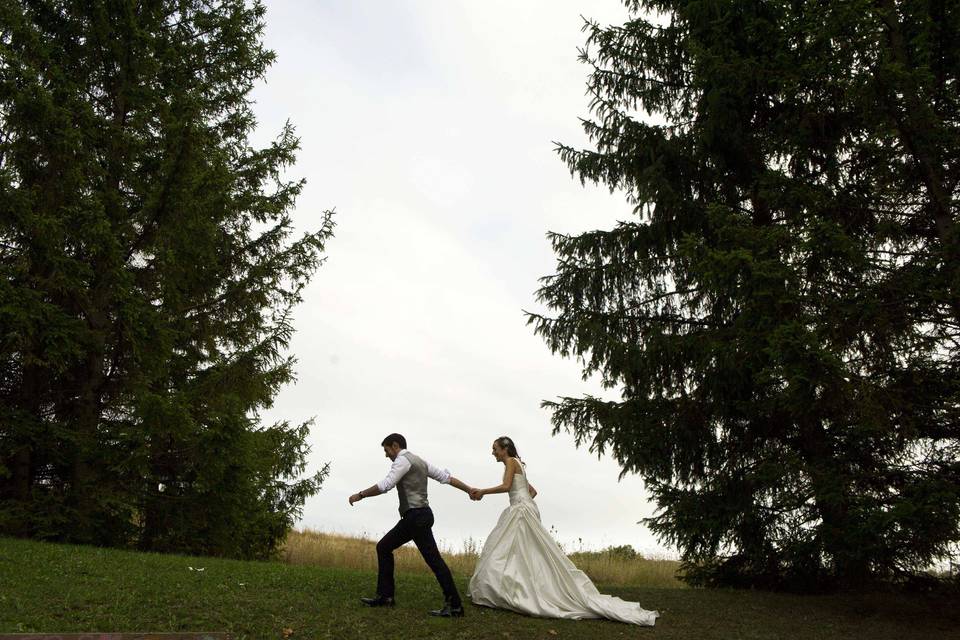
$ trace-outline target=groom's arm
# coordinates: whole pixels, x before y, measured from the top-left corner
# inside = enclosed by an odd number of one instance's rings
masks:
[[[427,462],[427,473],[429,477],[443,484],[449,484],[470,495],[472,488],[455,477],[446,469],[442,469]]]
[[[364,498],[376,496],[383,493],[380,489],[378,483],[370,487],[350,496],[349,501],[351,507],[356,502]]]
[[[394,461],[389,472],[385,478],[376,484],[370,487],[350,496],[349,501],[351,506],[356,502],[366,497],[373,497],[390,491],[409,470],[411,466],[409,460],[405,457],[399,456]]]
[[[472,488],[453,476],[450,476],[449,484],[466,493],[470,495]]]

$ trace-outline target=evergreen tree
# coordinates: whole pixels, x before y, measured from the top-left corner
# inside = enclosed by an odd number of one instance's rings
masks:
[[[261,424],[260,412],[293,376],[293,359],[284,354],[292,333],[291,314],[332,233],[331,213],[324,212],[317,231],[294,239],[290,212],[304,182],[284,179],[283,170],[294,162],[298,141],[289,122],[274,143],[257,150],[247,140],[255,125],[248,94],[275,58],[261,43],[265,8],[258,1],[27,0],[0,3],[0,407],[0,532],[46,539],[245,557],[267,557],[298,516],[305,498],[318,491],[327,469],[304,478],[308,425]]]
[[[596,373],[619,400],[588,396],[549,402],[556,431],[568,430],[594,453],[611,452],[625,473],[639,473],[659,507],[649,527],[683,554],[687,578],[695,583],[748,585],[798,589],[855,588],[871,581],[908,577],[955,550],[960,534],[960,236],[958,229],[960,6],[952,2],[708,0],[695,2],[629,1],[630,20],[610,27],[587,21],[581,60],[590,66],[591,119],[583,121],[591,148],[558,147],[573,175],[625,194],[635,216],[611,228],[571,236],[550,234],[558,260],[557,274],[543,279],[538,296],[553,312],[529,318],[554,352],[582,359],[585,378]]]

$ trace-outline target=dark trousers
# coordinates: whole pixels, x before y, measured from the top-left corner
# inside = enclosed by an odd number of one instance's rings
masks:
[[[461,601],[450,571],[441,556],[432,533],[434,518],[432,510],[428,507],[410,509],[405,512],[396,526],[387,533],[377,544],[378,566],[378,575],[377,592],[380,596],[393,597],[395,592],[393,551],[412,539],[425,561],[435,575],[446,600],[453,606],[461,606]]]

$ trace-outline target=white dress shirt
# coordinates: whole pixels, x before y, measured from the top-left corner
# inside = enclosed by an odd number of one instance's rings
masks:
[[[402,477],[408,472],[411,467],[411,462],[402,454],[408,450],[402,449],[396,457],[386,477],[376,484],[381,493],[385,493],[393,489]],[[441,469],[425,461],[427,466],[427,476],[443,484],[449,484],[451,475],[450,471],[446,469]]]

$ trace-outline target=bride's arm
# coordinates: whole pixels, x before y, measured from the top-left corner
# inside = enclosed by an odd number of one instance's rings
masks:
[[[531,498],[535,498],[537,494],[537,492],[535,488],[528,482],[528,487],[529,493]]]
[[[516,471],[517,462],[511,458],[505,466],[505,470],[502,484],[497,486],[479,490],[479,495],[484,495],[508,492],[512,485],[513,478]]]

